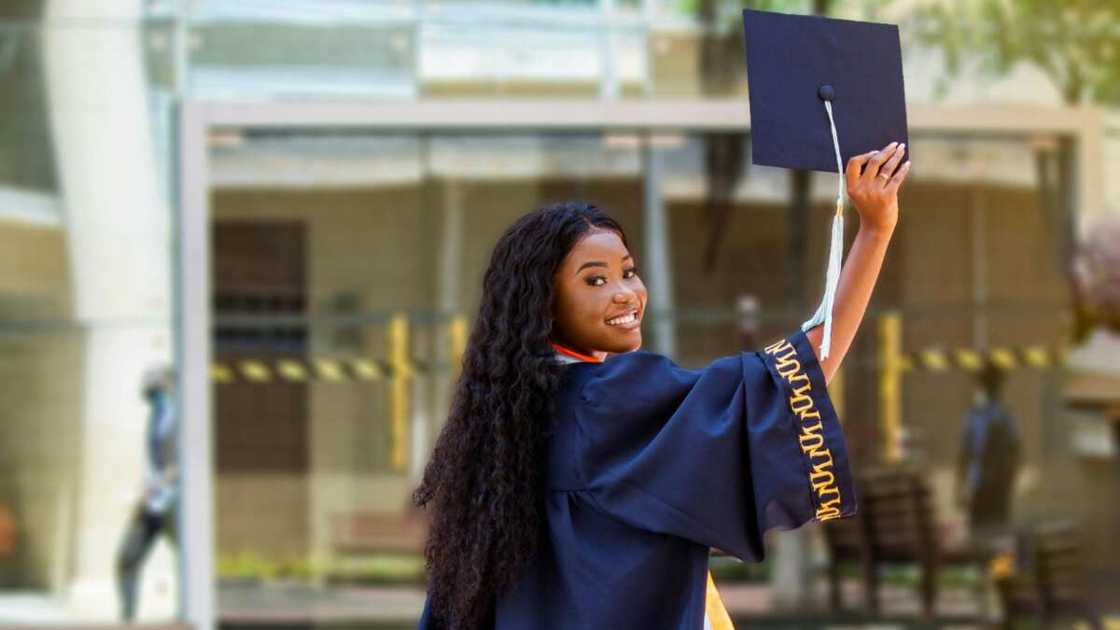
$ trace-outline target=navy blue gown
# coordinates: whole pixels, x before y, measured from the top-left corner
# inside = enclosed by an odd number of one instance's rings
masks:
[[[600,363],[567,364],[547,449],[547,531],[536,557],[512,589],[498,597],[491,615],[496,630],[602,629],[703,630],[709,548],[718,548],[745,561],[760,561],[764,555],[762,533],[772,528],[794,528],[808,522],[852,515],[856,508],[844,438],[815,355],[804,332],[799,330],[762,350],[721,357],[699,370],[683,369],[662,355],[641,351],[615,355]],[[421,630],[451,630],[432,616],[429,600],[418,625]]]

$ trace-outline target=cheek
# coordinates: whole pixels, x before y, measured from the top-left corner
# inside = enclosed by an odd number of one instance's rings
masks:
[[[589,295],[573,306],[573,310],[579,322],[585,326],[592,325],[600,322],[603,318],[603,310],[604,306],[595,298]]]
[[[569,305],[569,324],[576,334],[597,334],[593,332],[603,323],[605,313],[610,305],[594,292],[588,291],[576,297]]]
[[[585,328],[590,320],[597,317],[589,296],[571,288],[567,287],[558,291],[554,300],[553,315],[556,325],[567,333],[578,333],[580,329]]]

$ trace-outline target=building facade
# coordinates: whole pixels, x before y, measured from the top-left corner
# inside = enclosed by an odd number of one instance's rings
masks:
[[[706,40],[735,38],[699,22],[690,3],[664,0],[437,1],[16,0],[0,8],[0,71],[5,78],[0,139],[0,419],[0,543],[0,623],[56,624],[117,619],[122,542],[148,478],[152,405],[141,395],[146,370],[175,367],[182,493],[176,533],[153,546],[140,580],[139,619],[209,624],[252,617],[274,605],[268,584],[295,584],[308,602],[347,607],[327,585],[373,579],[406,583],[419,571],[409,497],[443,418],[492,243],[513,218],[552,199],[583,198],[605,205],[628,230],[651,295],[648,346],[689,367],[776,338],[810,315],[822,284],[833,174],[800,175],[750,164],[745,65],[733,44],[719,61],[735,71],[714,72],[702,52]],[[909,371],[894,402],[881,396],[879,318],[898,315],[902,350],[1061,347],[1070,313],[1063,208],[1079,230],[1120,207],[1120,123],[1106,110],[1065,107],[1042,75],[1024,67],[1002,81],[966,76],[938,97],[939,56],[909,43],[903,29],[914,169],[904,194],[901,222],[865,324],[833,395],[843,401],[854,458],[871,466],[893,451],[929,469],[949,531],[960,526],[950,495],[960,419],[976,390],[968,370]],[[1061,369],[1025,366],[1010,372],[1007,395],[1023,429],[1027,466],[1016,498],[1020,520],[1095,513],[1071,491],[1116,454],[1091,431],[1075,441],[1061,401]],[[1067,139],[1075,149],[1077,168],[1068,199],[1050,202],[1039,165]],[[419,611],[419,590],[388,606],[400,620]],[[902,432],[885,439],[883,417],[897,415]],[[903,20],[905,10],[886,8],[879,19]],[[737,304],[758,305],[750,322]],[[1094,455],[1077,454],[1088,439]],[[869,17],[853,7],[843,17]]]

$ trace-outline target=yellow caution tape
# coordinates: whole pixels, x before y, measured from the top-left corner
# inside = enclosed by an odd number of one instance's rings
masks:
[[[950,365],[945,353],[939,350],[927,350],[921,352],[919,355],[923,364],[929,369],[936,371],[945,371],[949,369]]]
[[[955,355],[958,365],[969,371],[979,371],[983,365],[983,361],[979,353],[971,349],[965,348],[955,350]]]
[[[314,360],[314,364],[319,377],[324,381],[333,382],[343,382],[347,380],[345,373],[338,361],[328,358],[319,358]]]
[[[308,372],[302,364],[296,361],[289,359],[283,359],[277,362],[277,370],[280,376],[290,381],[300,382],[304,382],[308,380]]]
[[[989,356],[994,365],[999,368],[1005,370],[1009,370],[1015,368],[1017,364],[1015,357],[1012,351],[1006,348],[993,348]]]
[[[266,364],[261,361],[255,360],[246,360],[241,363],[241,373],[247,380],[258,383],[269,382],[272,380],[272,375],[270,370]]]

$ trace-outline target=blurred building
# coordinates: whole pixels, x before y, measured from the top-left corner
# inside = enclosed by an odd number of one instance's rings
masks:
[[[0,506],[15,515],[14,551],[0,551],[0,623],[58,624],[114,620],[116,549],[143,480],[146,409],[140,394],[142,373],[155,362],[170,361],[182,369],[182,561],[162,543],[145,567],[141,619],[233,623],[293,604],[360,610],[328,585],[417,572],[408,498],[442,419],[492,243],[513,218],[549,200],[579,196],[602,203],[627,227],[651,295],[648,346],[692,367],[740,349],[736,304],[747,294],[758,303],[758,336],[769,341],[804,321],[820,296],[834,177],[749,166],[749,121],[742,53],[732,47],[714,72],[701,51],[712,30],[700,25],[691,2],[664,0],[148,0],[7,0],[0,16],[0,312]],[[900,355],[1005,348],[1012,353],[1006,399],[1023,427],[1025,471],[1014,505],[1021,523],[1061,515],[1087,522],[1104,568],[1120,556],[1108,529],[1118,513],[1086,497],[1115,495],[1118,454],[1103,419],[1066,408],[1060,356],[1069,317],[1068,224],[1120,209],[1120,117],[1095,108],[1067,108],[1042,74],[1025,67],[998,81],[967,75],[939,96],[940,56],[907,40],[903,29],[914,169],[904,192],[901,221],[870,310],[837,387],[856,464],[869,466],[900,455],[929,469],[949,529],[958,512],[949,499],[960,418],[975,393],[968,368],[911,369],[899,375],[898,396],[883,397],[880,355],[889,342]],[[1065,140],[1076,150],[1076,172],[1064,190],[1044,165]],[[253,585],[278,578],[314,589],[274,600]],[[419,611],[421,591],[393,599],[386,614],[405,620]],[[1112,340],[1103,332],[1071,358],[1100,357]],[[889,313],[900,323],[897,338],[882,333]],[[1023,360],[1029,347],[1042,347],[1044,361]],[[878,18],[904,20],[888,3]]]

